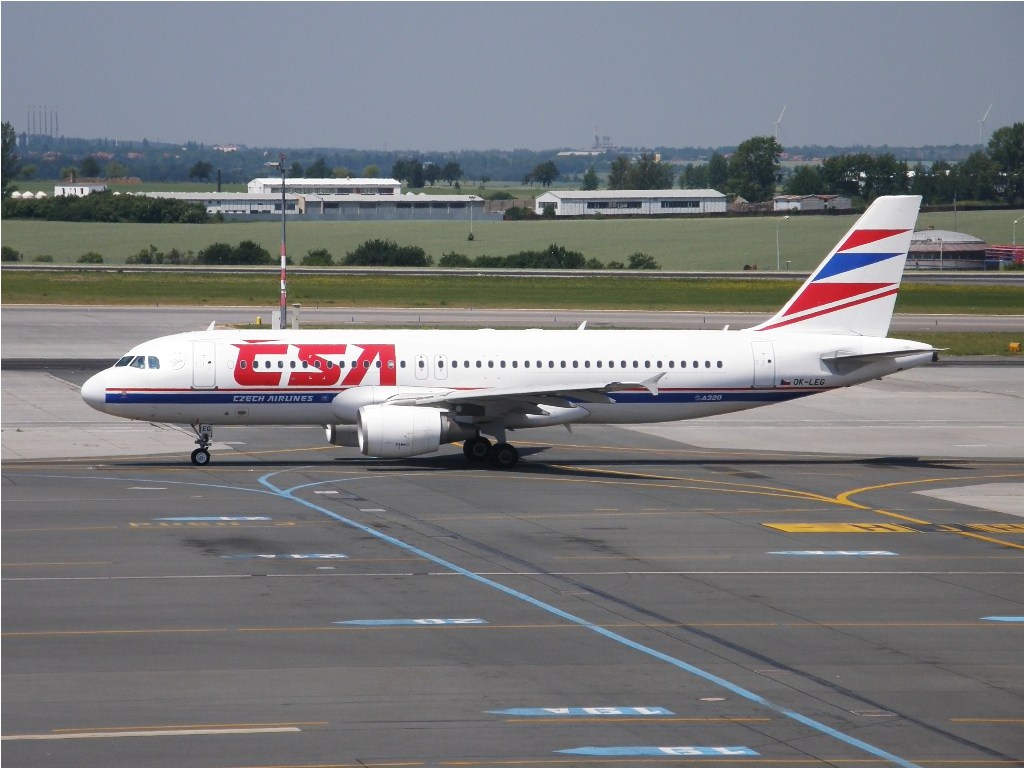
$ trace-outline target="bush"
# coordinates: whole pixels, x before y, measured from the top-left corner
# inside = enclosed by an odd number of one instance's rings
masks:
[[[52,255],[34,255],[31,260],[34,263],[53,263],[54,259]]]
[[[309,250],[301,262],[301,266],[324,267],[328,267],[333,266],[333,258],[330,252],[325,249]]]
[[[90,251],[83,254],[77,259],[77,263],[84,264],[102,264],[104,261],[102,254]]]
[[[23,256],[20,252],[8,246],[2,246],[2,257],[0,261],[7,262],[17,262],[22,260]]]
[[[3,218],[26,218],[59,221],[123,223],[204,223],[210,220],[202,204],[134,195],[115,195],[109,191],[81,197],[67,196],[19,200],[5,199],[3,205]]]
[[[241,242],[234,250],[235,263],[247,265],[261,265],[273,263],[270,253],[263,247],[251,240],[247,240]]]
[[[532,208],[516,207],[509,208],[504,214],[502,218],[506,221],[537,220],[540,218]]]
[[[467,268],[473,266],[473,260],[466,255],[452,252],[448,253],[442,255],[438,262],[438,267],[455,268]]]
[[[247,240],[240,243],[236,248],[224,243],[215,243],[198,253],[196,259],[198,264],[219,265],[267,265],[273,262],[268,251],[253,241]]]
[[[532,269],[581,269],[586,265],[586,260],[582,253],[570,251],[563,247],[552,244],[543,251],[523,251],[506,257],[506,266],[511,268]]]
[[[432,258],[426,255],[425,251],[417,246],[401,246],[390,240],[373,239],[367,241],[345,256],[344,262],[345,266],[378,266],[401,267],[422,267],[431,266],[433,262]]]
[[[662,269],[660,265],[651,255],[641,252],[637,252],[628,256],[628,264],[626,268],[636,270],[657,270]]]

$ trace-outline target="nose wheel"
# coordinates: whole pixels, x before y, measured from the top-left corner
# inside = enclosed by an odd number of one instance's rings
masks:
[[[210,462],[211,458],[209,450],[209,446],[212,440],[212,425],[206,424],[192,424],[193,430],[197,436],[196,443],[199,447],[192,451],[191,456],[191,462],[197,466],[205,466]]]

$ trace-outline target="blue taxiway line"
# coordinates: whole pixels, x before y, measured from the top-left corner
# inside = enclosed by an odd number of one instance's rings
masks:
[[[280,472],[271,472],[259,478],[258,483],[283,499],[291,501],[435,564],[445,569],[531,605],[545,612],[684,671],[731,692],[755,704],[759,705],[861,751],[903,768],[922,768],[916,764],[769,700],[726,679],[662,652],[644,645],[524,593],[475,573],[433,554],[297,496],[298,492],[317,486],[339,482],[335,480],[320,481],[287,488],[279,488],[271,482],[275,475],[295,471],[290,469]]]

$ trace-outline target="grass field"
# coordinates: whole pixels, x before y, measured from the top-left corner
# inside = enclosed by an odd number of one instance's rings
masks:
[[[474,240],[468,241],[469,222],[352,222],[288,221],[288,252],[297,264],[309,250],[325,248],[337,259],[369,239],[384,238],[423,248],[436,260],[445,253],[501,256],[525,250],[541,250],[554,243],[606,263],[612,260],[626,261],[636,251],[651,255],[667,270],[741,270],[747,263],[768,271],[776,268],[776,230],[783,269],[810,272],[855,221],[854,215],[837,216],[794,216],[783,222],[778,217],[543,221],[513,222],[490,220],[473,222]],[[27,262],[40,255],[50,255],[55,263],[73,263],[84,253],[92,251],[102,254],[106,264],[123,264],[128,256],[152,245],[161,251],[197,252],[215,242],[257,241],[273,255],[280,251],[280,224],[276,222],[249,222],[197,225],[67,223],[5,220],[2,229],[2,243],[21,252]],[[996,244],[1011,241],[1012,223],[1021,211],[980,211],[952,213],[926,213],[919,216],[917,228],[957,229]]]

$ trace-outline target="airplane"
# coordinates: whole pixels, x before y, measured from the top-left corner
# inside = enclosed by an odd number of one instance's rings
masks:
[[[135,346],[111,367],[90,377],[80,389],[85,403],[105,413],[133,420],[191,425],[197,437],[192,464],[207,465],[214,425],[322,425],[330,445],[358,448],[367,457],[399,459],[433,453],[443,445],[462,441],[465,458],[506,470],[518,464],[520,452],[507,440],[507,432],[534,427],[667,422],[710,416],[783,402],[872,380],[937,360],[938,350],[923,342],[886,338],[921,200],[920,196],[886,196],[877,198],[783,307],[771,318],[745,330],[642,330],[542,329],[498,330],[215,329],[164,336]]]

